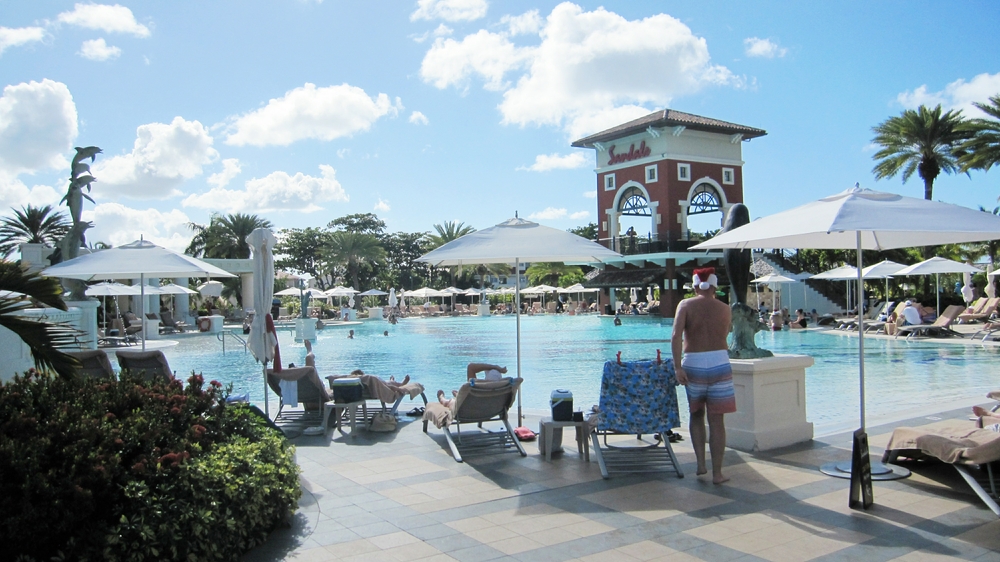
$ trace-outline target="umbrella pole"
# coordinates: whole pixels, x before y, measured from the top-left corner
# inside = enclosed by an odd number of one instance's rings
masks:
[[[269,411],[269,401],[267,379],[267,361],[266,359],[262,362],[263,368],[264,394],[265,416],[270,420]],[[266,343],[268,331],[267,333],[265,326],[265,331],[263,331],[263,336],[265,340],[265,346],[268,344]]]
[[[935,273],[936,287],[936,316],[940,316],[940,298],[939,273]]]
[[[140,312],[139,317],[141,325],[142,341],[142,351],[146,351],[146,337],[145,304],[145,297],[144,286],[145,288],[144,274],[140,274],[140,307],[139,305]]]
[[[515,293],[516,327],[516,353],[517,375],[521,379],[521,349],[520,326],[520,318],[521,314],[520,303],[520,286],[519,259],[515,257],[515,263],[516,289]],[[518,427],[522,426],[522,414],[521,391],[519,386],[517,395],[518,403]]]
[[[859,338],[859,357],[860,401],[860,428],[863,432],[866,426],[865,405],[865,385],[864,334],[865,330],[863,322],[864,316],[862,310],[863,294],[864,288],[862,280],[862,242],[861,231],[857,231],[857,266],[858,274],[857,303],[859,318],[859,327],[858,332]]]

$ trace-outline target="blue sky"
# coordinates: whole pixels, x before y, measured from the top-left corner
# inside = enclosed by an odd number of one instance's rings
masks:
[[[280,228],[318,226],[349,213],[376,212],[392,231],[430,231],[433,224],[455,219],[483,229],[518,213],[559,229],[597,221],[593,151],[570,148],[571,140],[665,107],[766,129],[769,135],[744,144],[745,198],[753,217],[777,212],[855,185],[923,197],[920,179],[873,181],[871,127],[911,106],[939,103],[978,115],[970,103],[1000,93],[1000,6],[994,2],[733,2],[489,2],[485,0],[424,0],[404,2],[256,1],[86,3],[0,0],[0,209],[59,202],[75,146],[100,145],[94,190],[84,216],[96,223],[88,238],[118,245],[140,237],[181,250],[191,237],[187,222],[206,223],[211,212],[259,213]],[[934,198],[972,207],[996,207],[1000,184],[997,171],[938,179]]]

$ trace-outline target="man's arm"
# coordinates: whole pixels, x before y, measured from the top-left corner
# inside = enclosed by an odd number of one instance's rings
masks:
[[[476,363],[470,363],[467,367],[467,379],[472,379],[476,378],[477,373],[492,369],[496,370],[505,375],[507,371],[506,367],[502,367],[494,364]]]
[[[683,349],[683,335],[686,318],[686,309],[684,306],[684,300],[677,307],[673,324],[673,330],[671,338],[671,350],[676,377],[679,384],[685,385],[687,382],[686,374],[681,366],[682,353]]]

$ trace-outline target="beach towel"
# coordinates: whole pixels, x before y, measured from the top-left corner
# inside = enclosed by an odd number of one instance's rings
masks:
[[[280,380],[278,384],[281,391],[281,397],[282,401],[286,406],[293,407],[297,407],[298,403],[297,393],[298,394],[298,380]]]

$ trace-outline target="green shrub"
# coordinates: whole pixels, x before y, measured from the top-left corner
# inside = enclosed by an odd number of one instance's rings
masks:
[[[206,389],[201,375],[192,375],[186,387],[178,381],[167,383],[126,378],[119,382],[103,382],[80,378],[58,379],[31,373],[0,386],[0,514],[0,551],[39,560],[58,558],[80,560],[233,560],[259,543],[293,512],[300,494],[293,451],[280,436],[245,407],[226,406],[219,383],[213,381]]]

